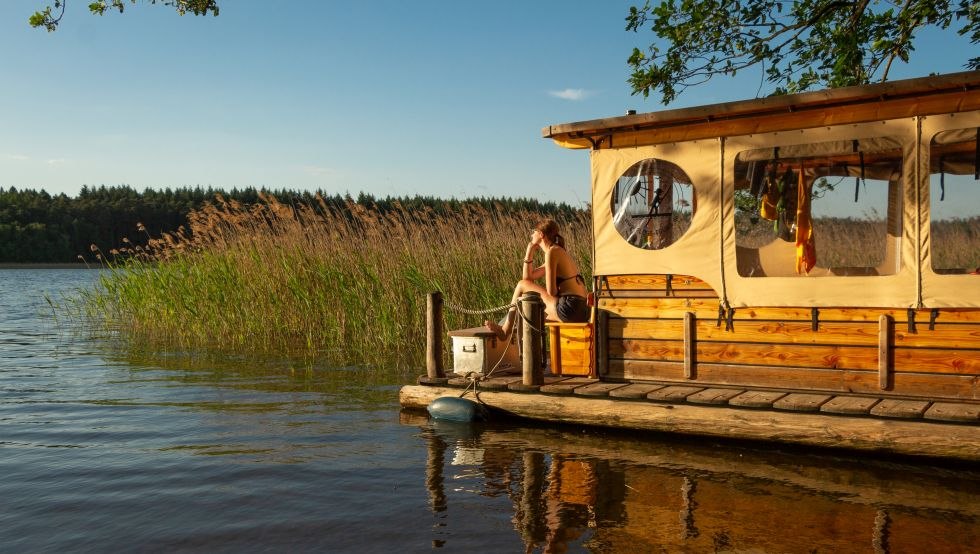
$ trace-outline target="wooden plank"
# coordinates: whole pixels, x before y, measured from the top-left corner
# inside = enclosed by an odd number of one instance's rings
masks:
[[[878,360],[879,388],[882,390],[888,390],[890,382],[890,373],[892,365],[891,352],[893,341],[893,325],[891,317],[887,315],[880,315],[879,320],[878,351]]]
[[[607,283],[610,290],[666,290],[668,277],[664,274],[637,274],[635,275],[618,275],[605,277],[606,283],[602,287],[605,288]],[[682,275],[672,275],[670,279],[671,289],[678,291],[697,290],[714,290],[704,281],[692,276]]]
[[[787,395],[785,392],[757,391],[746,391],[729,399],[728,403],[733,406],[757,408],[771,408],[774,402]]]
[[[878,329],[877,323],[831,323],[821,324],[818,331],[813,331],[809,322],[789,322],[747,321],[736,324],[733,331],[725,331],[724,325],[719,326],[716,321],[697,320],[697,334],[699,341],[720,342],[747,342],[785,344],[810,344],[872,346],[877,345]],[[610,318],[610,338],[649,339],[662,339],[683,340],[683,322],[679,320],[650,320]]]
[[[855,415],[868,415],[871,408],[879,402],[880,398],[868,397],[838,396],[828,401],[820,407],[820,411],[828,413]]]
[[[871,414],[882,417],[907,418],[921,418],[930,405],[930,401],[894,399],[884,399],[871,409]]]
[[[755,365],[785,366],[878,371],[878,347],[864,346],[810,345],[790,345],[755,343],[727,343],[698,341],[697,345],[696,360],[701,363],[741,363]],[[980,350],[920,349],[901,348],[892,351],[895,362],[894,369],[895,373],[943,373],[975,376],[980,375]],[[616,358],[673,361],[684,361],[683,343],[675,340],[638,339],[613,339],[609,345],[609,355]]]
[[[598,382],[579,387],[573,390],[573,394],[581,396],[594,397],[602,397],[609,396],[610,391],[627,386],[623,383]]]
[[[878,346],[879,322],[836,322],[821,323],[817,331],[813,331],[810,322],[756,321],[735,322],[734,331],[725,331],[724,325],[718,326],[716,320],[697,320],[697,334],[700,341],[727,342],[750,342],[784,344],[805,344]],[[980,325],[950,324],[930,331],[926,328],[920,333],[909,333],[898,326],[893,328],[893,347],[963,348],[973,350],[980,342]],[[683,320],[610,318],[610,338],[683,340]]]
[[[572,394],[575,389],[581,386],[598,382],[597,380],[580,377],[572,377],[556,383],[552,384],[547,383],[540,388],[540,392],[544,394],[567,395]]]
[[[954,403],[935,402],[922,416],[926,419],[945,421],[966,422],[977,423],[980,419],[980,404]]]
[[[928,373],[944,373],[975,376],[980,375],[980,349],[962,350],[958,349],[912,348],[896,348],[891,351],[894,362],[894,372],[899,373],[905,372]]]
[[[693,311],[699,319],[716,319],[718,310],[718,300],[709,298],[641,297],[614,297],[599,298],[599,307],[619,317],[682,319],[686,312]],[[869,308],[833,308],[819,307],[819,322],[877,322],[881,315],[890,315],[896,323],[907,323],[907,309]],[[761,320],[810,322],[812,316],[811,307],[740,307],[735,310],[734,321]],[[952,323],[971,323],[980,324],[980,309],[941,309],[936,322],[937,327]],[[920,332],[927,331],[931,309],[917,309],[915,320]]]
[[[684,376],[688,379],[693,379],[695,375],[697,344],[696,321],[694,313],[686,312],[684,318]]]
[[[702,387],[680,386],[668,386],[651,392],[647,394],[647,399],[652,401],[665,402],[681,402],[689,396],[705,389]]]
[[[614,389],[609,392],[609,396],[614,398],[635,399],[640,399],[645,398],[651,392],[665,387],[665,385],[638,383],[632,383],[620,388]]]
[[[837,369],[877,370],[877,350],[872,347],[850,347],[830,345],[787,345],[744,343],[723,343],[698,341],[695,357],[698,363],[740,363],[753,365],[805,367]],[[610,355],[617,358],[680,361],[684,360],[683,343],[677,341],[657,340],[620,340],[611,340]]]
[[[698,367],[698,384],[710,385],[723,385],[803,390],[817,390],[840,393],[877,394],[916,396],[955,399],[980,399],[980,380],[970,376],[904,373],[895,375],[892,389],[884,393],[879,389],[877,371],[834,370],[700,363]],[[691,383],[683,378],[683,364],[679,362],[610,359],[610,377],[635,380],[666,381]]]
[[[508,385],[508,390],[518,392],[533,392],[537,391],[537,385],[529,387],[523,385],[523,376],[521,379]],[[560,383],[570,379],[570,378],[566,376],[548,375],[544,375],[544,385],[552,385]]]
[[[724,405],[728,403],[730,399],[744,392],[742,389],[731,389],[709,388],[693,394],[686,398],[687,402],[695,404],[718,405]]]
[[[773,403],[773,407],[781,410],[811,412],[818,411],[821,405],[830,400],[833,396],[829,395],[800,393],[791,393]]]
[[[492,377],[479,382],[478,387],[479,389],[490,390],[508,390],[508,388],[511,383],[518,382],[518,383],[522,381],[522,376],[518,374],[516,375],[512,375],[496,377]]]

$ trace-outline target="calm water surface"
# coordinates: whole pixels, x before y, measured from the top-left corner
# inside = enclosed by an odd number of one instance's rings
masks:
[[[408,552],[434,550],[504,552],[976,552],[980,543],[980,470],[699,441],[505,423],[471,426],[434,424],[422,415],[399,412],[396,390],[409,376],[348,368],[300,367],[287,361],[258,364],[229,359],[210,361],[179,353],[137,356],[81,334],[51,319],[44,294],[54,297],[91,284],[98,273],[84,270],[0,270],[0,551],[229,551]]]

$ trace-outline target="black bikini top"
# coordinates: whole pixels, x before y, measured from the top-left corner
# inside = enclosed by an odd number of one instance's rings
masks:
[[[577,274],[572,276],[561,278],[556,278],[556,285],[559,285],[565,281],[572,279],[576,279],[584,285],[584,279],[581,274]]]

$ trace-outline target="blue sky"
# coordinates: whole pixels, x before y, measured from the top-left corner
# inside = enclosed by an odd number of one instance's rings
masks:
[[[588,154],[562,149],[539,137],[545,125],[662,109],[656,97],[630,96],[626,60],[633,46],[648,46],[652,36],[623,31],[630,1],[376,1],[370,2],[222,0],[220,17],[180,17],[170,8],[139,3],[121,15],[91,16],[85,0],[71,0],[60,30],[51,33],[28,27],[27,17],[48,3],[43,0],[4,0],[0,6],[0,185],[76,194],[82,185],[129,185],[138,189],[187,186],[322,189],[330,193],[365,192],[379,196],[432,195],[444,197],[523,196],[581,204],[589,198]],[[958,71],[976,48],[953,33],[921,33],[911,65],[893,68],[892,79]],[[732,80],[718,80],[688,91],[669,107],[682,107],[755,97],[760,73],[751,70]]]

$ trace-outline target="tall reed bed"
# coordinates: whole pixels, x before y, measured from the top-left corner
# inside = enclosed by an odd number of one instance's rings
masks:
[[[129,341],[149,348],[195,350],[253,355],[289,355],[333,363],[420,368],[424,355],[424,317],[426,293],[441,290],[449,305],[483,308],[506,303],[520,274],[521,260],[531,229],[543,215],[466,206],[448,214],[429,209],[380,211],[351,202],[339,209],[321,201],[310,205],[287,205],[265,196],[262,203],[246,206],[222,200],[190,215],[189,229],[152,240],[147,248],[123,263],[111,264],[96,289],[82,298],[84,315]],[[583,212],[559,222],[572,252],[587,277],[591,272],[591,239],[588,214]],[[482,324],[482,319],[446,309],[446,326],[451,329]]]

